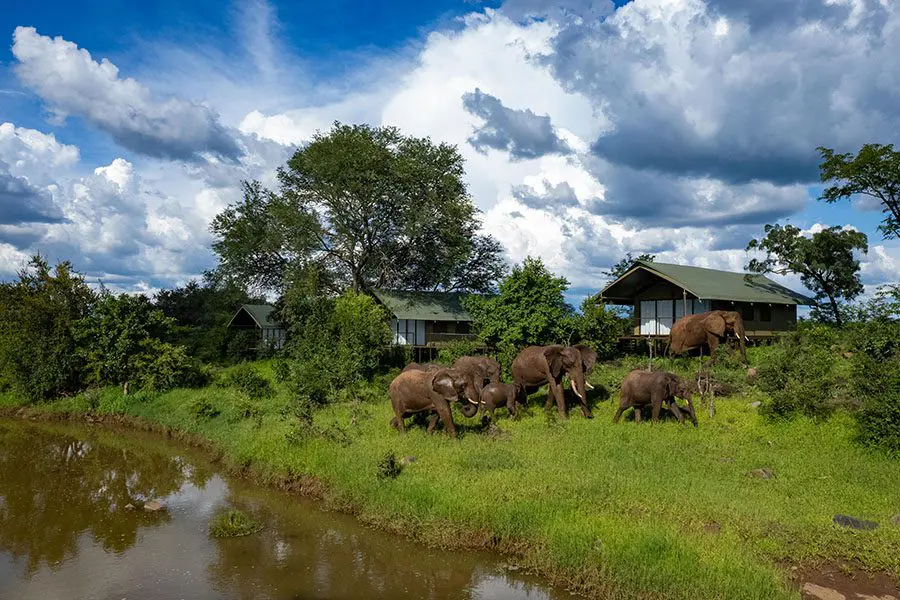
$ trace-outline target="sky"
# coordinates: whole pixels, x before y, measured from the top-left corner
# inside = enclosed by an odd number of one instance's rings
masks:
[[[398,126],[404,133],[456,144],[466,160],[466,181],[485,230],[503,244],[510,265],[532,255],[569,280],[572,302],[603,288],[606,270],[627,252],[656,254],[659,261],[741,271],[751,258],[744,248],[769,223],[791,223],[810,233],[834,225],[855,227],[869,235],[870,251],[861,257],[865,289],[899,281],[900,242],[881,240],[879,207],[866,202],[820,203],[819,145],[854,154],[865,143],[898,143],[900,123],[900,3],[895,0],[657,0],[561,0],[551,3],[528,0],[337,1],[326,3],[253,0],[131,3],[94,1],[9,3],[0,17],[0,149],[0,279],[10,279],[36,251],[53,261],[70,260],[77,270],[115,290],[146,293],[183,284],[216,264],[208,223],[226,207],[240,199],[240,180],[255,179],[274,187],[274,171],[318,130],[327,131],[333,121]],[[794,277],[776,278],[798,291],[805,291]]]

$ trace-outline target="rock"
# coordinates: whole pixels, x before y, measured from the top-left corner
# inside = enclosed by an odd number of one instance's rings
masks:
[[[135,506],[133,504],[129,503],[122,507],[126,510],[134,510],[135,508]]]
[[[900,527],[900,514],[898,514],[891,517],[890,522],[892,525]]]
[[[747,377],[748,381],[752,381],[756,380],[758,376],[758,372],[757,368],[752,368],[752,367],[747,370]]]
[[[762,403],[760,402],[762,401],[755,401],[748,404],[748,408],[755,409],[760,407]]]
[[[823,587],[809,582],[804,584],[802,591],[805,597],[821,600],[846,600],[846,596],[834,589]]]
[[[415,456],[406,456],[401,459],[400,464],[404,466],[405,466],[416,461],[417,460]]]
[[[850,516],[838,514],[834,516],[833,521],[837,525],[858,530],[871,530],[878,527],[878,523],[871,521],[864,520]]]
[[[755,469],[748,472],[748,475],[754,477],[765,479],[771,479],[775,475],[774,471],[768,468],[758,468],[760,469]]]
[[[852,358],[854,354],[855,353],[845,351],[845,352],[842,353],[843,358],[848,359]]]
[[[154,512],[158,511],[163,508],[162,503],[157,500],[151,500],[153,501],[146,502],[143,506],[144,510]]]

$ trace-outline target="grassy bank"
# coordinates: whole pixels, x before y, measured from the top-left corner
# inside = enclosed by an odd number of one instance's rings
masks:
[[[822,424],[803,419],[771,425],[747,404],[762,397],[751,388],[717,403],[714,419],[697,403],[699,427],[679,427],[675,421],[637,426],[628,418],[613,426],[614,400],[599,400],[591,422],[574,410],[566,423],[543,414],[543,394],[534,396],[527,416],[517,423],[501,417],[498,430],[482,431],[475,420],[465,421],[456,443],[442,434],[430,436],[414,425],[404,437],[391,428],[385,378],[373,401],[332,405],[315,413],[315,435],[301,427],[286,389],[267,399],[251,400],[236,390],[217,387],[124,397],[114,389],[40,405],[41,412],[121,413],[208,438],[234,466],[248,467],[272,482],[291,475],[312,475],[325,484],[327,506],[357,513],[364,521],[446,547],[491,547],[517,555],[519,562],[576,589],[617,598],[797,598],[779,564],[807,566],[822,560],[900,575],[900,527],[888,523],[900,510],[900,463],[853,445],[851,420],[843,413]],[[378,464],[388,452],[416,458],[395,479],[379,477]],[[632,364],[599,365],[591,379],[599,390],[617,380]],[[831,524],[836,513],[880,522],[874,531],[851,531]],[[770,480],[749,476],[748,471],[768,467],[776,474]],[[17,405],[15,398],[4,397],[0,404]],[[259,367],[271,376],[270,363]],[[685,370],[689,363],[672,363]]]

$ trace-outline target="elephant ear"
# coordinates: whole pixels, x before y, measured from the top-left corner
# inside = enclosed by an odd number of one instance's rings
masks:
[[[586,375],[590,373],[597,362],[597,352],[590,347],[584,344],[579,344],[575,346],[580,352],[582,359],[583,369]]]
[[[726,323],[724,318],[717,313],[706,318],[706,327],[708,331],[720,337],[724,336],[726,331]]]
[[[561,348],[553,346],[545,349],[543,353],[547,361],[552,377],[558,377],[563,367],[563,358]]]
[[[434,372],[432,379],[432,389],[444,398],[449,398],[457,395],[452,374],[446,369],[442,369]]]

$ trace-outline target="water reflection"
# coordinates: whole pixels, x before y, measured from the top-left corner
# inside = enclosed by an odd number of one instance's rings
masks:
[[[540,581],[518,574],[504,574],[493,555],[431,551],[404,539],[364,528],[351,517],[326,513],[299,499],[217,476],[206,462],[177,453],[154,438],[114,434],[100,430],[57,428],[0,421],[0,598],[158,598],[162,597],[284,599],[416,598],[456,600],[480,598],[555,598]],[[230,505],[251,513],[265,524],[263,532],[248,537],[219,540],[208,538],[206,527],[215,510]],[[157,513],[124,510],[125,504],[161,497],[168,508]],[[10,577],[4,573],[4,563],[22,566]]]

